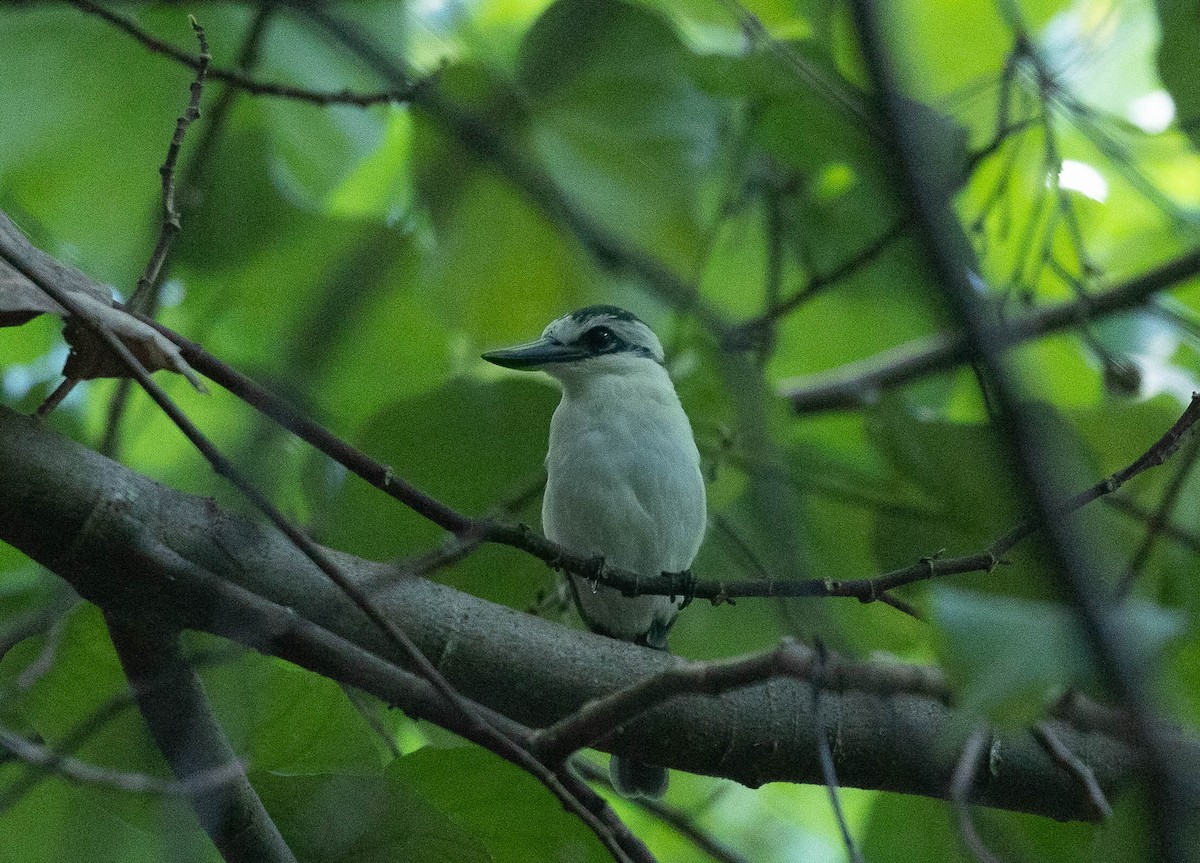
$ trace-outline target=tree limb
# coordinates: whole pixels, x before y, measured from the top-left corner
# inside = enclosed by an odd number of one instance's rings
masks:
[[[0,537],[69,580],[81,594],[112,615],[139,614],[148,626],[193,628],[235,638],[259,650],[284,656],[423,715],[420,701],[393,683],[388,691],[351,656],[373,656],[378,671],[394,675],[403,657],[379,629],[276,529],[224,513],[210,501],[181,494],[126,469],[24,417],[0,407],[0,462],[6,470],[0,489]],[[839,780],[843,786],[892,790],[943,798],[969,722],[934,697],[852,690],[825,695],[826,727],[818,730],[806,682],[774,678],[716,698],[695,695],[674,699],[624,726],[600,743],[601,748],[691,772],[728,777],[753,787],[771,781],[822,782],[815,734],[825,732],[840,740]],[[587,703],[657,672],[678,659],[518,613],[422,579],[398,577],[392,568],[331,550],[327,552],[416,643],[460,692],[515,722],[536,728],[550,725]],[[1057,766],[1028,731],[1002,736],[1003,768],[978,782],[973,799],[981,804],[1069,819],[1094,819],[1094,807],[1075,779]],[[1135,781],[1142,764],[1133,746],[1102,731],[1081,731],[1057,719],[1051,723],[1060,741],[1083,757],[1108,797]],[[1173,744],[1181,763],[1200,764],[1200,746],[1179,734]],[[249,596],[275,610],[276,630],[259,630]],[[328,632],[320,663],[313,661],[312,633]],[[308,640],[297,641],[296,628],[309,633]]]

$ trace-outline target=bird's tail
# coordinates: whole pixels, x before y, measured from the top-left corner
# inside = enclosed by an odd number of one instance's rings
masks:
[[[614,755],[610,759],[610,774],[614,787],[621,796],[629,798],[638,797],[660,798],[665,794],[668,784],[668,769],[629,758],[625,758]]]

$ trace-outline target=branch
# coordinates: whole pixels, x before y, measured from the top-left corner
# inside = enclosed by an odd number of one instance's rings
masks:
[[[598,583],[617,588],[629,596],[657,594],[709,600],[715,604],[756,597],[848,597],[866,601],[888,601],[887,590],[932,578],[994,569],[1004,554],[1036,529],[1032,521],[1022,520],[983,552],[955,558],[927,558],[915,564],[868,579],[838,581],[819,579],[787,581],[760,579],[734,581],[696,580],[686,573],[647,576],[607,566],[603,559],[579,557],[523,525],[470,517],[451,508],[399,478],[391,467],[377,462],[311,420],[283,400],[184,337],[144,316],[136,315],[179,347],[181,355],[193,369],[226,389],[377,488],[453,534],[469,548],[484,541],[521,549],[552,567],[573,572]],[[1200,417],[1200,407],[1195,398],[1177,422],[1135,462],[1061,504],[1060,512],[1068,513],[1114,491],[1136,475],[1163,462],[1176,452],[1185,434]]]
[[[187,129],[200,115],[200,103],[204,83],[212,59],[204,30],[192,16],[188,17],[199,42],[200,52],[196,75],[191,85],[189,103],[183,115],[178,118],[175,130],[169,144],[166,158],[160,170],[162,184],[161,195],[161,217],[159,234],[153,251],[129,301],[131,305],[138,307],[157,280],[175,237],[181,229],[180,215],[175,202],[175,177],[176,165]]]
[[[811,276],[804,287],[786,299],[772,304],[759,315],[731,328],[726,335],[725,346],[732,350],[741,349],[754,344],[765,329],[829,288],[843,281],[877,261],[882,254],[893,246],[907,232],[907,225],[904,219],[899,219],[875,240],[828,272]]]
[[[1034,733],[1039,742],[1059,765],[1075,777],[1087,794],[1097,814],[1101,819],[1106,820],[1113,815],[1112,808],[1090,768],[1064,745],[1046,723],[1038,723],[1034,728]]]
[[[224,133],[231,109],[240,90],[225,84],[207,113],[207,121],[183,171],[182,184],[186,195],[190,193],[193,198],[197,195],[209,160],[214,155],[216,143]],[[121,378],[109,400],[104,433],[98,448],[104,454],[116,457],[119,453],[121,425],[132,393],[132,381],[128,378]],[[259,9],[250,23],[239,50],[236,65],[239,71],[246,73],[257,61],[268,22],[275,8],[268,3]],[[161,290],[169,264],[169,249],[153,278],[146,282],[146,290],[142,290],[142,282],[138,283],[135,297],[130,300],[130,305],[152,318],[158,315]]]
[[[840,663],[820,659],[818,652],[786,638],[777,648],[743,657],[702,662],[688,662],[677,658],[669,667],[630,686],[588,703],[553,725],[534,733],[534,748],[546,761],[555,762],[565,759],[572,753],[603,740],[623,725],[651,709],[680,695],[695,694],[715,696],[775,677],[788,677],[809,682],[817,688],[832,691],[856,690],[876,693],[885,697],[901,693],[922,695],[944,701],[949,700],[949,690],[940,669],[919,666]]]
[[[986,725],[980,724],[975,727],[962,750],[951,779],[949,794],[954,807],[957,825],[964,845],[978,863],[1000,863],[999,859],[986,846],[979,835],[972,820],[969,803],[970,792],[976,777],[980,760],[990,740]]]
[[[258,81],[239,71],[210,66],[208,76],[254,95],[274,97],[304,102],[322,107],[339,104],[367,107],[383,104],[401,104],[411,101],[425,82],[406,82],[389,91],[364,93],[344,89],[339,91],[323,91]],[[109,10],[91,0],[67,0],[81,11],[101,19],[135,39],[152,52],[163,55],[186,67],[199,70],[204,58],[181,50],[149,34],[129,18]]]
[[[1136,666],[1127,636],[1114,615],[1103,589],[1093,583],[1074,538],[1056,517],[1055,491],[1047,478],[1053,470],[1035,426],[1008,373],[1005,350],[1012,341],[985,314],[968,279],[966,242],[940,183],[929,174],[930,145],[917,118],[907,109],[897,91],[896,74],[882,40],[881,28],[873,0],[854,0],[852,9],[867,68],[878,97],[895,161],[895,186],[914,219],[914,234],[928,262],[928,269],[961,326],[970,354],[992,374],[993,394],[1001,414],[1000,429],[1034,515],[1046,538],[1045,548],[1052,569],[1058,576],[1058,587],[1074,608],[1102,681],[1134,718],[1134,730],[1147,767],[1145,782],[1160,858],[1169,862],[1186,860],[1186,836],[1194,812],[1172,766],[1171,755],[1155,733],[1142,671]]]
[[[180,781],[188,785],[191,804],[201,824],[226,863],[295,863],[295,859],[250,783],[209,704],[198,676],[181,655],[178,634],[146,634],[139,623],[129,625],[110,616],[108,622],[110,635],[137,702],[156,743]],[[203,778],[224,770],[229,778],[220,783],[200,783]]]
[[[221,511],[209,500],[187,496],[147,479],[11,411],[0,409],[0,459],[6,479],[0,486],[0,537],[63,577],[111,616],[139,614],[148,626],[189,628],[215,633],[293,661],[439,723],[451,714],[428,683],[396,666],[404,657],[376,626],[277,530]],[[823,731],[839,741],[838,779],[843,786],[891,790],[943,798],[970,721],[936,698],[906,694],[885,696],[852,688],[825,695],[827,726],[819,730],[812,712],[810,687],[793,679],[774,679],[711,698],[691,696],[674,699],[619,729],[602,748],[686,771],[727,777],[754,787],[770,781],[822,782],[815,735]],[[369,591],[379,608],[404,629],[458,691],[482,704],[494,723],[499,715],[527,727],[549,726],[586,704],[670,667],[671,657],[503,608],[424,579],[395,577],[392,568],[326,549],[346,574]],[[1003,735],[1003,769],[977,784],[975,802],[1064,819],[1095,819],[1093,805],[1074,778],[1061,770],[1027,731]],[[1082,755],[1109,797],[1138,779],[1143,761],[1122,736],[1054,720],[1050,725],[1066,746]],[[1200,765],[1200,744],[1164,730],[1181,765]],[[875,667],[882,679],[895,679],[897,665]]]
[[[236,760],[225,763],[210,771],[193,775],[184,781],[160,779],[146,774],[120,771],[102,767],[81,761],[24,738],[8,729],[0,728],[0,746],[25,763],[46,768],[71,781],[104,786],[131,793],[180,794],[200,793],[227,784],[243,771],[242,765]]]
[[[881,393],[922,377],[952,368],[971,359],[966,338],[960,333],[945,332],[926,338],[912,341],[870,358],[829,371],[782,384],[781,390],[798,414],[835,409],[854,409],[877,400]],[[1011,321],[997,335],[997,347],[1002,349],[1134,308],[1147,302],[1157,293],[1200,275],[1200,248],[1114,287],[1072,301],[1050,306]]]

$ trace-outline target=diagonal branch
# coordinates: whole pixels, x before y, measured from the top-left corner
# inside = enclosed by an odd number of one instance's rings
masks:
[[[837,692],[852,689],[873,692],[884,697],[900,693],[917,694],[940,700],[949,700],[949,690],[940,669],[919,666],[841,663],[821,659],[819,652],[786,638],[778,647],[748,656],[701,662],[689,662],[678,659],[662,671],[585,705],[553,725],[534,732],[534,748],[547,762],[556,763],[578,750],[595,744],[647,711],[681,695],[696,694],[715,696],[775,677],[788,677],[809,682],[816,688]]]
[[[853,409],[876,401],[880,394],[922,377],[949,369],[969,361],[970,355],[966,338],[960,333],[945,332],[926,338],[912,341],[867,359],[816,375],[784,383],[781,389],[798,414],[835,409]],[[1200,275],[1200,249],[1196,249],[1143,274],[1108,289],[1072,301],[1046,307],[1006,323],[1004,330],[996,334],[1001,347],[1008,347],[1046,335],[1074,328],[1085,322],[1124,312],[1151,301],[1153,295]]]
[[[249,379],[196,344],[160,324],[139,316],[178,346],[182,357],[198,372],[227,389],[357,475],[427,519],[449,531],[470,548],[483,541],[521,549],[551,566],[576,573],[590,580],[622,590],[627,595],[682,595],[719,604],[740,598],[761,597],[850,597],[865,601],[881,600],[893,588],[932,578],[994,569],[1005,553],[1036,530],[1033,521],[1022,520],[983,551],[958,558],[926,558],[913,565],[867,579],[836,581],[827,579],[787,580],[756,579],[733,581],[692,579],[689,574],[642,575],[607,566],[601,558],[580,558],[522,525],[466,516],[400,479],[392,468],[375,461],[295,409],[289,403]],[[1120,488],[1125,482],[1171,457],[1200,416],[1200,406],[1195,398],[1174,425],[1131,464],[1057,506],[1060,514],[1070,513]]]
[[[109,617],[109,633],[142,714],[162,754],[182,783],[190,787],[188,796],[201,825],[227,863],[296,863],[294,857],[249,781],[208,702],[198,675],[182,657],[178,634],[149,634],[137,623],[130,624]],[[204,777],[223,771],[230,774],[224,783],[203,782]]]
[[[928,271],[960,323],[969,354],[991,373],[994,397],[1001,414],[1000,429],[1031,509],[1046,538],[1045,547],[1058,587],[1074,608],[1099,673],[1108,688],[1134,718],[1133,728],[1147,764],[1146,784],[1158,855],[1164,861],[1187,860],[1186,837],[1195,814],[1162,741],[1156,735],[1142,670],[1136,666],[1126,633],[1114,616],[1105,589],[1094,584],[1075,538],[1055,515],[1055,492],[1049,479],[1053,466],[1011,378],[1005,350],[1013,341],[987,317],[968,278],[966,240],[940,185],[929,173],[930,145],[917,117],[905,107],[897,89],[897,75],[883,40],[881,23],[873,0],[854,0],[852,7],[859,39],[896,160],[895,185],[914,219],[914,234],[928,262]]]

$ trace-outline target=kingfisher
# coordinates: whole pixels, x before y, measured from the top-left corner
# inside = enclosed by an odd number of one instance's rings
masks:
[[[633,313],[608,304],[576,310],[551,322],[535,342],[482,354],[485,360],[507,368],[544,371],[559,382],[563,394],[550,423],[542,517],[545,536],[579,556],[603,558],[605,564],[647,576],[689,571],[706,530],[706,491],[693,432],[664,364],[664,349],[654,332]],[[653,595],[626,597],[619,590],[570,574],[569,581],[582,618],[594,632],[660,650],[668,650],[668,634],[684,598]],[[615,788],[625,796],[662,797],[668,782],[667,769],[614,755],[609,766]]]

